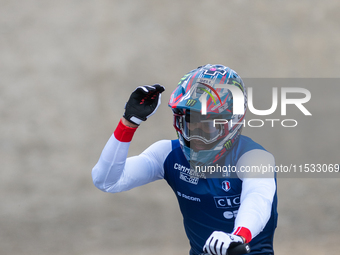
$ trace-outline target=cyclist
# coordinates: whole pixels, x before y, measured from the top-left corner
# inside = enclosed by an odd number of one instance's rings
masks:
[[[274,156],[266,151],[262,146],[245,136],[241,135],[247,104],[246,89],[241,78],[235,71],[225,66],[208,64],[197,68],[184,75],[171,95],[169,103],[174,115],[174,126],[178,136],[177,140],[162,140],[153,144],[138,156],[127,157],[129,147],[134,134],[139,125],[157,111],[164,87],[158,84],[151,86],[140,86],[131,95],[126,105],[123,117],[104,148],[98,162],[92,170],[92,176],[95,186],[103,191],[113,193],[125,191],[164,178],[176,194],[183,218],[185,230],[191,246],[190,255],[197,255],[202,253],[226,255],[228,249],[242,243],[249,243],[252,254],[273,254],[273,239],[277,221],[277,205],[276,182],[274,174],[264,176],[259,173],[243,171],[247,169],[259,169],[263,166],[275,166]],[[233,114],[233,107],[240,103],[242,99],[243,114]]]

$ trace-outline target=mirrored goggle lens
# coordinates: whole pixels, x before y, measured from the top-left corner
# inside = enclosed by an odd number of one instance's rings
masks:
[[[222,135],[223,131],[223,125],[215,125],[214,127],[214,123],[213,120],[208,120],[197,122],[187,122],[184,120],[182,131],[183,134],[187,140],[198,139],[202,141],[207,144],[216,141],[219,136]]]

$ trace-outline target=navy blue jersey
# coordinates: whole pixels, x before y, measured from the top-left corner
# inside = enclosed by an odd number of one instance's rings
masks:
[[[275,163],[274,157],[261,146],[245,136],[241,136],[238,142],[228,154],[217,163],[221,166],[233,167],[239,171],[228,174],[223,178],[207,178],[206,174],[192,170],[182,151],[178,140],[162,140],[153,144],[138,156],[127,157],[133,133],[120,123],[115,132],[110,138],[103,150],[99,160],[92,171],[92,176],[95,186],[103,191],[113,193],[125,191],[157,180],[165,179],[173,190],[177,198],[183,218],[185,230],[191,246],[190,255],[197,255],[203,252],[203,246],[210,235],[215,231],[221,231],[240,235],[250,242],[251,254],[273,254],[273,237],[277,222],[277,208],[276,181],[274,175],[267,175],[263,179],[261,174],[243,171],[270,165],[274,167]]]
[[[184,221],[185,230],[191,245],[191,255],[202,253],[202,248],[205,242],[212,232],[216,230],[231,233],[234,229],[234,222],[237,215],[240,204],[242,188],[242,180],[238,178],[234,172],[229,178],[203,178],[194,173],[190,170],[190,166],[182,151],[178,139],[172,142],[172,150],[164,162],[164,177],[176,195]],[[272,205],[271,216],[263,231],[254,238],[250,243],[252,254],[273,254],[273,237],[277,222],[277,196],[275,191],[275,196]],[[223,160],[224,166],[235,166],[241,156],[249,150],[258,149],[264,150],[264,148],[247,137],[241,136],[238,144]]]

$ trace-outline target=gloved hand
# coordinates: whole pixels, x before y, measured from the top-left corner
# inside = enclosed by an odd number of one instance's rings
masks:
[[[229,234],[219,231],[214,231],[207,240],[203,248],[203,251],[211,255],[226,255],[228,254],[227,250],[229,249],[227,248],[232,248],[240,244],[244,243],[242,238],[239,236],[231,234]]]
[[[123,116],[127,120],[139,126],[141,122],[146,120],[149,117],[155,113],[161,102],[161,94],[165,89],[164,87],[158,84],[156,84],[151,86],[147,85],[137,87],[132,93],[125,107],[125,112]]]

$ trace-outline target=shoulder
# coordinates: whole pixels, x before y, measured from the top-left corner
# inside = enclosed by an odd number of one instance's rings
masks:
[[[158,141],[149,146],[142,154],[169,154],[171,151],[173,146],[171,140],[162,140]]]
[[[163,168],[163,166],[164,162],[171,152],[172,150],[172,144],[171,140],[161,140],[156,142],[151,145],[140,154],[139,157],[143,157],[146,161],[153,165],[158,167],[159,169]]]
[[[237,145],[237,152],[239,161],[242,160],[250,160],[253,162],[257,160],[257,159],[261,160],[272,161],[274,160],[274,156],[269,152],[261,145],[250,138],[242,135],[240,138],[239,142]]]
[[[241,136],[238,144],[237,151],[237,161],[236,166],[239,171],[243,173],[248,173],[249,176],[249,172],[254,173],[263,172],[264,168],[269,168],[275,166],[275,159],[273,155],[269,152],[262,146],[250,138],[245,136]],[[241,174],[242,177],[245,177],[244,174]]]
[[[157,158],[159,160],[165,161],[166,158],[171,154],[175,152],[177,153],[175,154],[180,154],[182,153],[179,142],[178,140],[160,140],[150,145],[146,150],[145,149],[141,155],[143,155],[149,157]]]
[[[160,140],[152,144],[148,149],[150,148],[155,150],[159,150],[163,151],[164,150],[169,151],[169,152],[178,148],[180,148],[180,144],[178,139],[174,140]]]
[[[261,145],[250,138],[246,136],[242,135],[241,135],[239,139],[239,141],[237,145],[237,148],[239,151],[244,153],[250,150],[257,149],[265,150],[265,148]]]
[[[248,166],[260,166],[271,165],[271,166],[275,165],[275,159],[273,155],[267,151],[265,150],[258,149],[255,149],[248,151],[241,156],[238,160],[237,164],[239,165]]]

